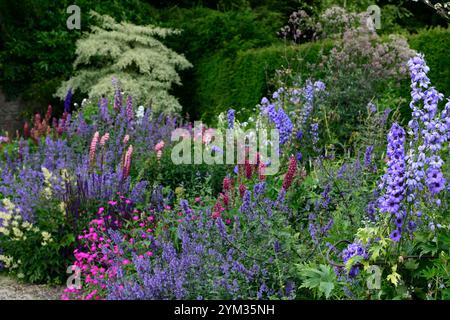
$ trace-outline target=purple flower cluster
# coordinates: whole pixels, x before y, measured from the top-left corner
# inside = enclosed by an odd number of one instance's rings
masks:
[[[107,299],[202,299],[202,297],[236,299],[248,298],[265,299],[272,295],[281,298],[291,298],[295,288],[292,281],[286,279],[281,287],[272,287],[281,280],[274,282],[271,278],[276,274],[273,269],[275,259],[281,259],[286,266],[290,258],[289,251],[285,250],[281,241],[270,239],[271,229],[275,219],[283,219],[287,223],[285,212],[277,210],[274,202],[264,197],[264,186],[260,185],[253,190],[257,195],[254,206],[251,206],[250,211],[240,217],[236,217],[230,226],[220,217],[211,220],[211,210],[195,210],[188,208],[187,201],[182,200],[180,204],[184,214],[184,220],[178,224],[175,235],[168,230],[148,239],[148,249],[155,253],[151,256],[134,256],[132,269],[118,264],[117,277],[107,282]],[[248,233],[247,227],[255,228],[254,232]],[[241,230],[241,224],[247,228]],[[248,191],[246,197],[251,198]],[[120,248],[124,250],[133,250],[125,248]],[[267,213],[272,211],[273,215]]]
[[[227,113],[227,117],[228,129],[232,129],[234,128],[235,114],[235,110],[231,109],[229,109]]]
[[[442,169],[444,164],[441,155],[444,144],[448,141],[449,129],[449,104],[447,104],[440,116],[438,104],[444,98],[432,85],[427,75],[429,68],[426,64],[423,55],[418,55],[408,61],[411,78],[411,100],[412,118],[408,125],[408,135],[410,136],[409,149],[405,153],[405,131],[398,125],[394,123],[388,136],[388,170],[381,182],[380,189],[385,188],[385,194],[379,198],[378,205],[381,212],[391,214],[391,219],[396,225],[390,235],[392,240],[399,241],[402,237],[402,232],[406,230],[411,233],[415,231],[418,224],[416,220],[429,217],[422,217],[422,208],[432,202],[439,206],[441,202],[440,196],[446,189],[446,179]]]
[[[293,131],[293,126],[292,122],[290,118],[286,113],[280,104],[281,99],[274,103],[270,103],[265,97],[261,103],[263,108],[262,113],[268,115],[270,121],[275,124],[276,129],[279,131],[280,144],[284,144],[288,142]],[[273,96],[279,98],[279,94],[280,93],[276,92],[276,95]]]
[[[303,102],[299,116],[299,124],[297,130],[297,139],[301,140],[303,136],[303,130],[308,129],[305,126],[309,119],[314,107],[314,104],[317,93],[321,92],[325,90],[325,84],[320,81],[313,82],[308,80],[305,87],[301,89],[294,88],[290,89],[286,89],[282,87],[273,93],[272,102],[268,99],[264,97],[261,101],[261,111],[263,115],[266,115],[279,131],[281,144],[285,144],[290,138],[294,129],[294,125],[291,119],[291,116],[296,116],[297,111],[300,107],[301,102]],[[293,111],[288,114],[289,110]]]
[[[342,251],[341,256],[345,264],[352,258],[356,256],[360,256],[364,259],[368,259],[368,254],[366,250],[362,244],[355,242],[348,245],[347,248]],[[352,266],[348,273],[348,277],[350,278],[354,278],[359,272],[360,266],[357,264]]]
[[[68,113],[70,112],[71,102],[73,94],[72,95],[72,90],[70,87],[66,95],[64,102],[64,112]]]
[[[127,108],[121,108],[120,112],[115,114],[110,113],[107,98],[102,98],[99,103],[99,111],[87,121],[81,111],[74,116],[67,115],[65,136],[48,135],[39,141],[36,147],[31,150],[25,140],[18,140],[19,154],[12,159],[9,153],[5,153],[5,160],[1,160],[0,181],[0,193],[11,200],[21,211],[23,218],[28,221],[32,221],[36,218],[35,213],[42,200],[42,193],[45,186],[42,168],[48,169],[52,176],[52,201],[59,202],[64,201],[68,204],[67,211],[74,213],[78,212],[82,206],[91,201],[107,201],[119,192],[126,196],[133,194],[133,199],[140,199],[147,190],[148,183],[144,181],[136,181],[132,184],[130,178],[124,179],[122,167],[123,159],[128,148],[132,142],[134,149],[133,156],[136,161],[147,158],[149,148],[153,148],[155,144],[168,136],[177,126],[175,118],[163,116],[154,117],[150,111],[146,112],[139,126],[131,124],[130,118],[131,98],[127,100]],[[92,164],[89,158],[89,151],[92,138],[97,130],[103,135],[108,134],[109,138],[104,140],[102,145],[98,144],[94,153]],[[129,136],[130,143],[124,145],[124,136]]]
[[[300,127],[304,127],[309,119],[314,107],[315,100],[317,93],[325,91],[325,84],[321,81],[317,81],[313,83],[309,79],[302,91],[304,100],[304,104],[302,108],[300,119]]]
[[[405,215],[405,209],[402,204],[402,200],[404,199],[406,192],[405,174],[406,168],[404,147],[405,141],[405,132],[403,128],[394,122],[388,134],[388,148],[387,152],[388,160],[388,170],[382,179],[387,192],[379,199],[379,207],[381,212],[390,214],[396,222],[396,228],[391,234],[391,238],[395,241],[399,240],[401,235],[403,222]]]
[[[441,171],[443,162],[439,154],[445,142],[449,139],[450,129],[449,125],[450,121],[449,103],[447,103],[440,117],[438,113],[438,105],[444,96],[431,86],[431,82],[427,75],[429,68],[426,64],[423,55],[417,55],[408,62],[412,82],[411,87],[411,94],[412,100],[410,104],[412,111],[412,118],[408,124],[410,129],[409,133],[412,137],[410,144],[410,150],[407,157],[408,167],[408,178],[407,183],[410,190],[408,200],[410,202],[417,202],[416,191],[421,191],[425,184],[433,197],[445,189],[446,181]]]
[[[372,163],[372,158],[374,147],[371,145],[366,148],[364,159],[364,167],[369,168],[371,167]]]

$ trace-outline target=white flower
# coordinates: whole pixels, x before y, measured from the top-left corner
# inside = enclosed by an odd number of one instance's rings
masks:
[[[141,123],[143,118],[145,114],[145,110],[144,106],[140,105],[142,106],[139,106],[136,112],[136,118],[138,123]]]

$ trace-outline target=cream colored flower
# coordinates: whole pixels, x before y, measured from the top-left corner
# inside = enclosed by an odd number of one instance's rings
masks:
[[[22,228],[28,231],[30,231],[32,229],[33,225],[30,223],[26,221],[22,223]]]
[[[46,246],[46,245],[54,240],[51,238],[51,234],[45,231],[44,231],[41,233],[43,240],[41,243],[42,246]]]
[[[0,262],[3,262],[5,268],[11,268],[12,265],[13,267],[13,258],[9,256],[4,255],[0,255]]]
[[[66,213],[66,209],[67,207],[65,202],[61,202],[59,205],[59,209],[62,214],[65,215]]]
[[[3,204],[3,205],[5,209],[9,212],[10,212],[14,211],[15,207],[15,205],[7,198],[6,198],[2,200]]]
[[[23,233],[19,228],[15,227],[12,228],[13,234],[18,240],[22,238],[24,234]]]
[[[9,230],[4,227],[0,227],[0,234],[4,234],[5,236],[9,236],[10,232]]]

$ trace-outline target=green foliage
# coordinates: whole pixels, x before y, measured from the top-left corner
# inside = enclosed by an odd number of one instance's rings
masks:
[[[170,44],[175,50],[182,50],[191,61],[198,61],[199,58],[209,56],[220,51],[225,53],[225,55],[233,55],[238,51],[258,47],[266,46],[276,41],[276,37],[275,32],[281,24],[282,19],[279,14],[271,12],[256,13],[248,9],[237,11],[229,11],[223,12],[200,7],[186,9],[174,7],[160,13],[160,20],[165,26],[182,30],[182,37],[173,38]]]
[[[188,192],[185,196],[196,197],[201,196],[213,196],[222,191],[222,182],[225,175],[230,170],[229,166],[223,165],[215,165],[199,164],[201,165],[185,164],[177,165],[172,162],[171,155],[172,150],[168,147],[164,152],[160,160],[158,160],[155,153],[150,154],[142,163],[136,164],[139,169],[138,174],[138,180],[152,181],[155,185],[161,184],[167,187],[171,190],[175,190],[179,188]]]
[[[3,256],[0,253],[0,261],[9,266],[9,272],[14,275],[23,280],[32,283],[52,283],[61,284],[66,277],[64,271],[70,263],[70,255],[71,251],[75,246],[75,236],[80,230],[74,228],[75,223],[66,214],[64,206],[51,198],[49,193],[48,197],[43,196],[42,201],[37,209],[37,219],[32,223],[27,222],[20,218],[20,215],[12,215],[15,217],[8,220],[8,225],[5,225],[0,236],[0,247],[8,254]],[[11,207],[8,211],[0,212],[0,216],[10,215],[17,208]],[[87,222],[80,218],[79,222]]]
[[[268,11],[263,8],[255,12],[247,8],[239,11],[227,11],[223,12],[201,7],[196,7],[188,9],[175,7],[160,11],[160,20],[164,26],[183,30],[181,36],[168,38],[167,42],[168,46],[179,52],[183,52],[195,67],[182,73],[183,86],[177,87],[174,93],[179,97],[185,111],[195,118],[199,118],[203,108],[199,107],[199,101],[197,97],[199,90],[198,86],[205,80],[210,81],[202,77],[205,67],[207,72],[211,70],[203,64],[208,63],[211,59],[219,64],[223,60],[234,59],[239,51],[268,46],[277,41],[276,30],[281,26],[283,18],[276,12]],[[208,64],[214,69],[215,65]],[[209,105],[205,108],[213,107]]]
[[[108,16],[101,16],[92,11],[91,15],[99,20],[101,26],[94,26],[87,36],[77,41],[76,58],[74,66],[77,70],[72,78],[61,85],[56,94],[63,100],[69,88],[87,93],[91,99],[97,100],[104,96],[111,96],[114,89],[111,85],[111,79],[115,77],[120,80],[120,87],[139,104],[151,105],[156,112],[163,110],[168,113],[179,111],[181,107],[176,99],[168,93],[174,83],[181,84],[177,70],[182,70],[192,66],[183,56],[164,46],[158,39],[179,33],[179,31],[151,26],[137,26],[126,22],[118,23]]]
[[[318,266],[317,266],[311,265],[298,265],[300,276],[303,281],[301,287],[309,289],[316,293],[317,298],[321,298],[324,295],[326,299],[330,298],[332,292],[335,287],[336,275],[334,271],[331,266],[322,264]]]
[[[242,111],[243,116],[251,114],[251,110],[260,100],[262,96],[274,89],[270,84],[270,80],[278,69],[282,67],[289,67],[299,73],[307,72],[309,64],[316,62],[321,56],[323,51],[330,51],[333,42],[325,41],[320,43],[310,43],[300,46],[286,46],[281,44],[259,49],[252,49],[245,51],[239,51],[235,58],[226,58],[219,54],[202,61],[198,67],[196,76],[198,88],[194,101],[201,111],[202,118],[210,122],[216,114],[222,112],[231,107]]]

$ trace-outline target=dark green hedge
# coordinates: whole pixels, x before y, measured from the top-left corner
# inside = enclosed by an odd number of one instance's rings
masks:
[[[241,51],[233,58],[225,57],[219,54],[200,62],[196,71],[196,79],[197,91],[193,99],[201,112],[203,119],[209,121],[213,120],[217,113],[232,107],[238,110],[251,109],[260,101],[263,95],[270,91],[270,80],[277,69],[288,66],[302,73],[307,71],[308,63],[316,62],[321,55],[321,50],[329,51],[333,45],[330,41],[318,43],[310,43],[299,46],[287,46],[283,44],[276,45],[265,48]]]

